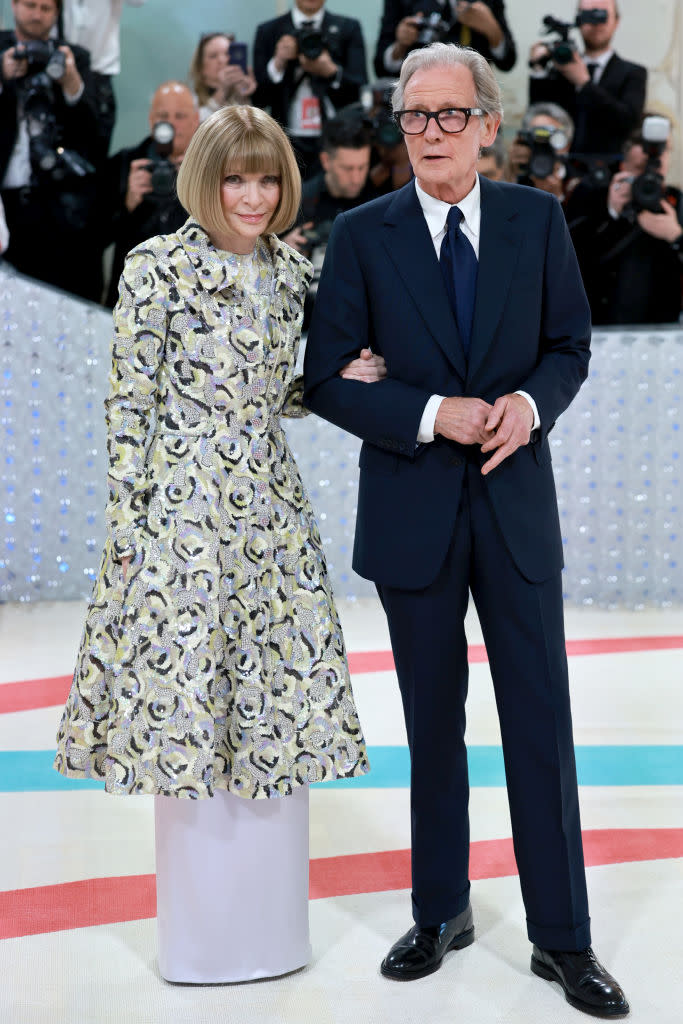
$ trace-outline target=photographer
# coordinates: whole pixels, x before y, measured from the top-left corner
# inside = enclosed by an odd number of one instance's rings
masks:
[[[0,32],[0,171],[1,193],[11,237],[5,258],[19,271],[82,296],[99,300],[102,280],[96,261],[82,259],[91,244],[94,195],[94,169],[90,161],[96,157],[96,117],[91,105],[89,59],[86,50],[51,38],[60,10],[60,0],[12,0],[16,31]],[[37,239],[51,238],[53,249],[49,259]]]
[[[644,119],[640,132],[627,143],[620,170],[613,176],[598,209],[594,202],[587,206],[582,216],[577,216],[576,204],[571,204],[574,215],[570,225],[595,324],[673,323],[679,320],[681,309],[681,272],[683,268],[683,207],[680,189],[666,184],[672,146],[667,118],[649,116]]]
[[[552,102],[564,108],[573,118],[575,126],[573,152],[583,154],[619,155],[625,141],[636,128],[641,118],[645,100],[647,72],[644,67],[621,58],[612,50],[611,42],[619,23],[619,15],[616,0],[580,0],[577,9],[578,27],[584,43],[584,56],[580,54],[569,40],[570,25],[550,19],[545,20],[564,27],[556,44],[545,41],[534,43],[530,53],[529,103]]]
[[[551,193],[561,202],[565,200],[569,180],[565,158],[569,152],[574,131],[573,121],[564,109],[553,103],[538,103],[529,107],[523,116],[520,131],[509,147],[508,158],[510,180]]]
[[[302,165],[302,177],[308,177],[319,169],[318,157],[323,126],[337,111],[358,99],[360,87],[366,82],[365,50],[360,23],[355,19],[329,13],[324,6],[324,0],[297,0],[289,13],[258,26],[253,49],[254,71],[258,86],[254,101],[257,105],[269,108],[271,113],[287,130]]]
[[[404,58],[413,49],[438,41],[473,47],[501,71],[509,71],[516,63],[516,47],[506,20],[503,0],[385,0],[374,60],[374,67],[378,77],[389,75],[397,76]]]
[[[105,243],[114,242],[114,252],[106,302],[112,309],[116,302],[119,280],[127,253],[139,243],[152,236],[177,230],[188,218],[176,195],[176,175],[191,139],[199,124],[199,114],[195,98],[187,85],[170,80],[159,86],[154,94],[149,111],[150,135],[134,148],[121,150],[109,160],[102,195],[102,221],[109,226]]]
[[[223,106],[234,104],[250,104],[257,85],[251,67],[244,70],[242,66],[231,59],[231,46],[235,41],[233,35],[228,33],[208,33],[202,35],[191,59],[189,77],[198,103],[200,122],[206,120],[210,115]]]
[[[494,181],[502,181],[507,180],[507,156],[502,138],[500,129],[491,146],[481,148],[475,169],[478,175]]]

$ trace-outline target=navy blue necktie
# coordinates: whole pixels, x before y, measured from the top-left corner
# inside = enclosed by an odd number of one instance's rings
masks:
[[[478,262],[473,247],[460,228],[463,217],[462,211],[456,206],[452,206],[447,217],[446,233],[442,242],[440,252],[440,265],[450,303],[455,317],[466,358],[469,356],[472,323],[474,310],[478,267]]]

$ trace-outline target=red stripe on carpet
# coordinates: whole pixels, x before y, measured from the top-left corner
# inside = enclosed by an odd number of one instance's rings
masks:
[[[142,875],[91,879],[55,885],[0,892],[0,939],[5,939],[128,921],[152,918],[156,915],[155,875]],[[355,894],[389,891],[410,887],[410,850],[399,850],[315,859],[310,864],[310,899],[316,899]],[[625,829],[621,830],[591,830],[583,833],[586,866],[592,866],[683,857],[683,829]],[[511,838],[472,842],[470,861],[470,878],[474,880],[513,875],[517,873]]]
[[[70,675],[48,678],[18,681],[0,684],[0,714],[61,705],[65,702],[71,682]],[[568,656],[598,655],[679,649],[683,648],[683,636],[647,637],[604,638],[568,640],[566,645]],[[391,650],[349,653],[349,663],[352,674],[357,675],[394,670],[394,662]],[[468,656],[470,664],[486,663],[487,656],[484,645],[469,645]]]

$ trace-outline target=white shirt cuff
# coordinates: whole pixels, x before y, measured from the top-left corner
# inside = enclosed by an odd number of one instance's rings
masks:
[[[505,55],[507,48],[507,41],[504,35],[501,41],[496,47],[491,46],[490,49],[491,55],[496,58],[501,59]]]
[[[392,73],[399,73],[402,65],[402,59],[396,59],[391,56],[396,42],[392,42],[386,49],[383,57],[385,68]]]
[[[431,443],[434,439],[434,431],[435,421],[440,405],[443,400],[443,396],[437,395],[432,395],[426,405],[422,415],[419,427],[417,439],[417,443]]]
[[[82,81],[81,85],[78,91],[73,95],[69,95],[62,89],[64,98],[67,105],[72,106],[77,104],[80,100],[83,94],[84,90],[84,84]]]
[[[278,84],[284,79],[284,71],[279,71],[275,63],[275,59],[272,57],[267,66],[267,73],[272,82]]]
[[[528,401],[532,409],[534,416],[534,420],[532,428],[532,432],[540,427],[540,419],[536,403],[532,397],[527,392],[519,390],[514,393],[521,395]]]

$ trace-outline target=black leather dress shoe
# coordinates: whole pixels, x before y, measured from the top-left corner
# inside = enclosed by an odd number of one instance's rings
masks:
[[[471,905],[468,906],[462,913],[438,926],[424,927],[414,926],[393,945],[381,965],[381,973],[386,977],[397,980],[414,980],[427,976],[438,969],[447,951],[466,947],[474,941],[474,931]]]
[[[564,990],[566,999],[575,1008],[597,1017],[614,1018],[626,1016],[629,1012],[629,1005],[621,987],[599,962],[590,947],[578,952],[557,952],[542,950],[534,945],[531,960],[531,971],[544,979],[558,982]]]

